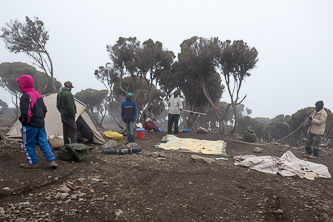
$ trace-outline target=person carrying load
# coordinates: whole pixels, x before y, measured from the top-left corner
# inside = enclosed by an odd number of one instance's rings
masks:
[[[327,116],[327,114],[323,107],[324,105],[323,101],[317,101],[315,105],[316,109],[313,115],[308,118],[311,124],[308,130],[308,135],[305,147],[306,152],[309,156],[311,158],[318,158],[319,156],[319,150],[321,143],[323,135],[324,135]],[[310,147],[313,145],[313,148]]]

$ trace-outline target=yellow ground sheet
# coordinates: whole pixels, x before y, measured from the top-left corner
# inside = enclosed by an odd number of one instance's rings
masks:
[[[158,148],[161,148],[167,150],[180,150],[199,153],[205,154],[226,155],[225,147],[227,143],[221,140],[215,141],[203,140],[188,138],[180,138],[173,135],[167,135],[166,138],[167,143],[161,143],[155,146]]]

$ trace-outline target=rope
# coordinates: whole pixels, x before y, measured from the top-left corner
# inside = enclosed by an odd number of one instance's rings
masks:
[[[228,140],[230,141],[242,143],[256,145],[260,146],[261,145],[265,145],[280,141],[281,140],[282,140],[290,136],[299,130],[302,126],[306,125],[306,124],[308,120],[308,117],[298,128],[291,133],[284,137],[277,140],[275,140],[269,143],[265,142],[266,143],[253,143],[242,141],[230,139],[226,139],[224,140]],[[314,112],[309,116],[311,117],[314,113]]]

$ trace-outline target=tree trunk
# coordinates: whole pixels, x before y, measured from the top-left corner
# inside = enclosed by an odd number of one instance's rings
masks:
[[[233,129],[229,132],[232,134],[235,132],[237,125],[238,120],[237,117],[236,105],[235,104],[231,105],[233,106],[234,114],[235,121],[234,124]]]
[[[220,134],[224,134],[224,123],[223,118],[218,108],[214,103],[210,97],[208,93],[204,82],[202,81],[200,81],[200,84],[204,94],[214,111],[219,123],[219,132]]]
[[[114,119],[118,126],[119,127],[122,129],[124,129],[124,128],[119,122],[112,112],[110,110],[110,114]]]
[[[52,92],[54,93],[58,92],[57,91],[55,87],[54,82],[53,67],[53,64],[50,56],[48,52],[45,49],[45,54],[47,55],[50,65],[49,71],[50,71],[51,82]],[[47,73],[46,69],[44,69],[45,73]],[[45,63],[47,63],[46,60]]]
[[[8,140],[8,139],[1,131],[0,133],[0,139],[4,140]]]

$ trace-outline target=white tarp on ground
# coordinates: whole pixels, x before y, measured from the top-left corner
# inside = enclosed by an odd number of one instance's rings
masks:
[[[61,117],[56,107],[57,94],[51,94],[43,98],[45,104],[47,108],[47,112],[45,120],[45,126],[46,132],[48,136],[53,135],[63,135],[63,131],[62,126]],[[100,133],[97,130],[91,120],[86,111],[86,107],[79,102],[75,101],[77,110],[76,120],[80,115],[89,127],[93,134],[93,142],[97,144],[104,144],[104,140]],[[7,134],[7,136],[13,138],[22,136],[20,131],[21,127],[21,124],[18,119]]]
[[[248,167],[252,169],[266,173],[277,174],[277,173],[283,176],[294,176],[296,175],[300,177],[312,180],[315,178],[331,178],[330,174],[327,167],[325,165],[299,159],[290,151],[288,151],[282,155],[281,158],[269,156],[258,156],[252,155],[236,156],[234,160],[241,161],[235,163],[235,165]]]

